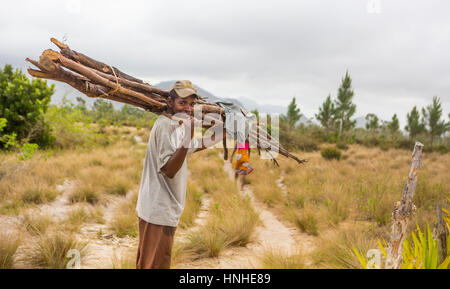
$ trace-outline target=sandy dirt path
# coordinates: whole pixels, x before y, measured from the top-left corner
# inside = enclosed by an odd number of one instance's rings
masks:
[[[253,207],[259,214],[262,225],[257,226],[253,234],[253,241],[249,243],[246,247],[234,247],[226,249],[219,257],[213,258],[206,258],[198,260],[185,264],[179,264],[178,268],[199,268],[232,269],[261,268],[263,267],[261,258],[266,251],[273,250],[276,252],[282,252],[289,255],[304,251],[308,251],[312,241],[308,235],[301,233],[294,228],[290,228],[281,223],[273,213],[268,210],[266,206],[255,198],[251,189],[249,186],[245,186],[243,191],[241,191],[242,196],[249,196]],[[234,172],[230,162],[224,161],[224,170],[229,174],[230,179],[234,180]]]
[[[82,226],[77,236],[80,240],[89,241],[88,248],[88,253],[85,259],[82,261],[81,268],[112,268],[117,265],[116,263],[126,258],[137,250],[138,242],[138,238],[126,236],[120,238],[116,236],[110,228],[110,221],[113,220],[115,212],[120,204],[128,201],[133,197],[134,191],[130,190],[126,196],[110,196],[108,203],[102,207],[105,224],[93,223],[89,223]]]

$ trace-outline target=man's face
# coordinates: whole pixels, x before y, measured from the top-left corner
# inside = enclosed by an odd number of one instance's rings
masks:
[[[195,103],[195,96],[191,96],[184,98],[178,97],[173,100],[170,96],[168,99],[168,104],[172,109],[175,114],[178,113],[185,113],[190,116],[193,116],[194,107]]]

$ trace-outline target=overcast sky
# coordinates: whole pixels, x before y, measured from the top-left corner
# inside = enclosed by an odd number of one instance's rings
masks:
[[[71,48],[115,66],[128,73],[152,83],[175,79],[188,79],[217,96],[238,98],[245,96],[260,103],[287,105],[294,95],[305,116],[312,117],[328,94],[335,98],[342,78],[348,68],[352,78],[358,117],[373,112],[385,119],[390,119],[396,112],[404,126],[406,113],[415,105],[422,107],[430,103],[435,94],[442,99],[445,116],[450,112],[450,1],[345,0],[271,1],[185,1],[144,1],[102,1],[82,0],[28,1],[2,1],[0,12],[0,66],[8,63],[24,69],[28,66],[24,58],[38,59],[44,49],[55,48],[48,38],[66,39]]]

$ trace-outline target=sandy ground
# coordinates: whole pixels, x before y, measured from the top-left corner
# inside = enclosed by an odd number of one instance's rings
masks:
[[[138,240],[139,239],[126,236],[126,237],[119,238],[115,236],[109,227],[108,220],[112,220],[115,211],[120,203],[128,201],[133,195],[133,191],[129,191],[125,197],[111,197],[103,208],[105,223],[103,224],[94,223],[88,224],[82,227],[78,236],[81,240],[89,241],[87,257],[83,260],[81,268],[112,268],[115,266],[114,261],[126,258],[130,251],[137,250]]]

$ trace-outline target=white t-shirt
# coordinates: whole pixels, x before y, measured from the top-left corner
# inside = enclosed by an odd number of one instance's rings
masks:
[[[174,227],[177,227],[185,205],[187,174],[187,164],[185,159],[182,166],[172,179],[164,175],[160,170],[167,162],[177,149],[181,147],[185,132],[183,125],[161,114],[156,121],[151,131],[145,158],[136,209],[139,217],[149,223]],[[187,155],[193,154],[201,140],[192,140]]]

